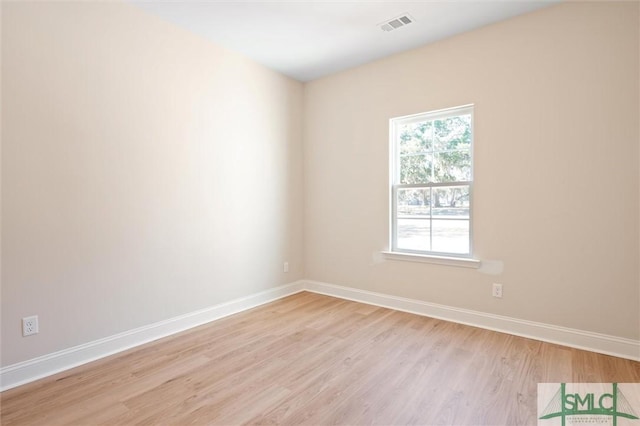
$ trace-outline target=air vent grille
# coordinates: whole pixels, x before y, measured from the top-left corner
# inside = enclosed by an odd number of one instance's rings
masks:
[[[392,31],[410,24],[414,22],[413,18],[407,14],[403,14],[403,15],[384,22],[378,25],[382,30],[386,32]]]

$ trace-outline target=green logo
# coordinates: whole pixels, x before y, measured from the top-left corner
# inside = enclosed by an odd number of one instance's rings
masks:
[[[612,389],[610,393],[606,392],[599,393],[593,392],[577,393],[567,393],[566,387],[566,383],[561,383],[559,388],[542,412],[539,419],[542,420],[560,417],[562,422],[562,426],[565,426],[567,416],[608,416],[612,418],[612,425],[617,426],[617,418],[623,418],[637,420],[638,418],[631,405],[627,399],[619,388],[617,383],[612,383]]]

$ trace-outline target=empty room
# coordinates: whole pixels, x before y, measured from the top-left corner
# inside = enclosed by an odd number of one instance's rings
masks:
[[[0,424],[5,425],[237,425],[244,424],[323,425],[640,425],[640,1],[188,1],[4,1],[0,2],[1,44],[1,201]]]

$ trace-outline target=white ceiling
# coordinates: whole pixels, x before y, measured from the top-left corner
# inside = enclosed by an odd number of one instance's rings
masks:
[[[240,52],[266,66],[301,81],[308,81],[396,53],[554,4],[560,0],[521,1],[517,0],[483,1],[444,0],[440,1],[374,1],[354,0],[348,1],[324,0],[252,1],[180,0],[164,1],[130,0],[141,8],[230,49]],[[381,31],[378,24],[406,13],[413,17],[414,23],[390,32]]]

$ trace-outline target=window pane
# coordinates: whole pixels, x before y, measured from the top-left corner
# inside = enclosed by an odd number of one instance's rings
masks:
[[[451,187],[438,187],[432,189],[432,214],[435,219],[469,219],[469,186],[453,186]]]
[[[404,219],[398,218],[397,229],[397,243],[398,249],[407,250],[430,251],[430,224],[429,219],[420,219],[416,218]]]
[[[432,239],[433,245],[432,251],[439,252],[462,254],[469,254],[469,220],[439,220],[435,219],[432,221],[433,231]]]
[[[403,218],[408,218],[409,216],[428,217],[430,216],[430,200],[431,188],[421,188],[417,189],[411,188],[405,189],[397,189],[397,216]]]
[[[425,122],[400,125],[399,128],[399,155],[422,153],[432,150],[432,128],[433,124],[430,120]]]
[[[434,219],[432,223],[432,250],[438,252],[465,254],[469,253],[469,186],[454,186],[450,187],[443,187],[433,188],[432,195],[432,214]]]
[[[462,115],[433,121],[434,130],[433,149],[436,151],[463,149],[468,149],[471,144],[471,115]]]
[[[433,182],[444,182],[467,181],[471,181],[471,157],[470,150],[460,150],[456,151],[448,151],[436,153],[433,156],[432,164],[433,170]]]
[[[400,183],[404,184],[425,183],[431,181],[432,163],[431,155],[419,154],[411,155],[401,156],[400,161]]]
[[[430,250],[430,199],[431,189],[427,188],[421,189],[397,189],[397,245],[399,249],[412,250]]]

